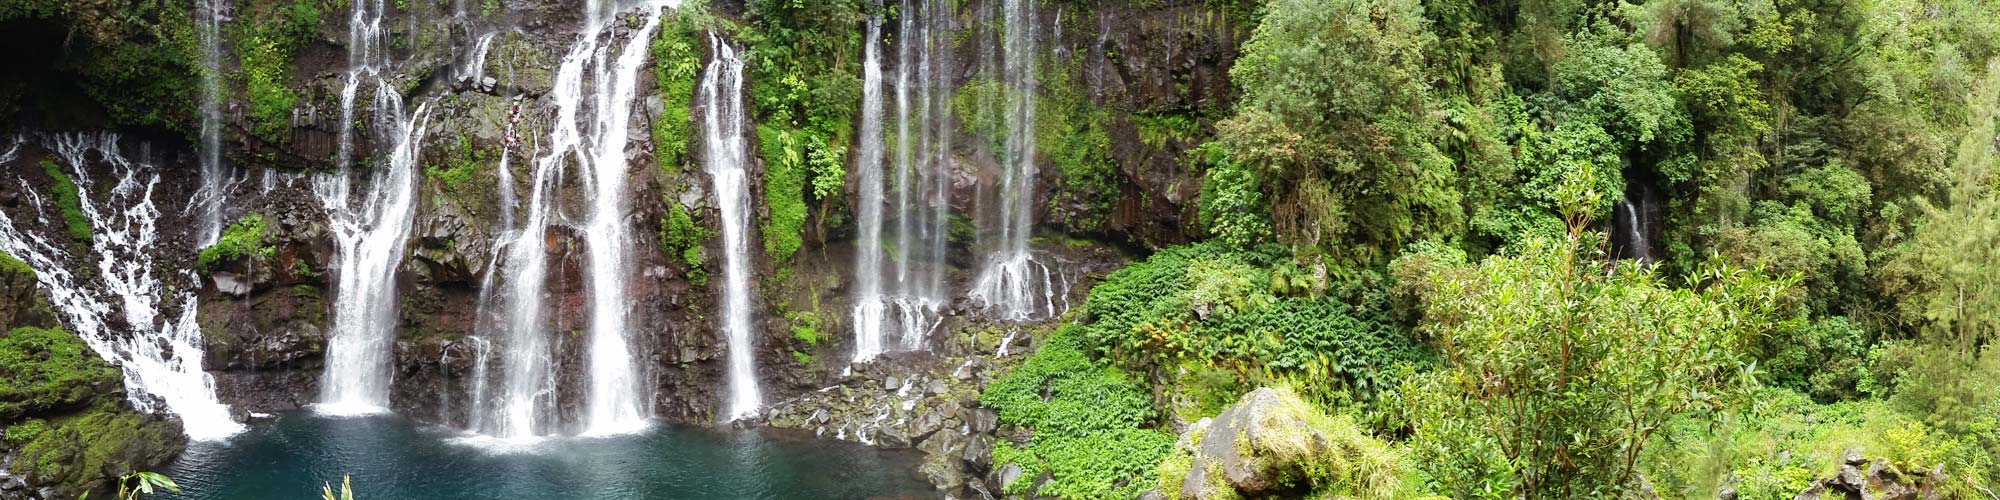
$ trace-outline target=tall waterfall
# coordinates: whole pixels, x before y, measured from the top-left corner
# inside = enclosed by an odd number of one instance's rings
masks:
[[[891,269],[885,269],[884,206],[888,204],[883,122],[886,107],[882,94],[880,19],[870,19],[864,58],[864,88],[859,151],[857,158],[859,185],[855,304],[852,316],[856,339],[855,361],[865,361],[889,349],[887,335],[896,332],[895,349],[923,349],[925,339],[942,321],[942,310],[948,300],[943,283],[949,226],[950,92],[947,83],[949,68],[950,4],[939,0],[903,1],[900,6],[895,85],[896,143],[893,244],[898,253]]]
[[[755,375],[750,303],[750,261],[748,241],[750,199],[746,165],[745,111],[742,106],[742,63],[731,46],[711,31],[709,35],[714,54],[701,79],[702,106],[705,112],[704,141],[707,165],[722,220],[724,263],[722,327],[728,342],[727,365],[728,398],[725,415],[731,420],[755,413],[762,405]]]
[[[197,12],[199,19],[199,44],[202,51],[200,108],[201,120],[199,151],[203,185],[194,198],[191,208],[201,211],[197,229],[197,247],[207,247],[217,242],[223,227],[222,218],[231,174],[221,160],[221,138],[222,66],[221,26],[228,14],[228,0],[202,0]]]
[[[627,317],[633,301],[627,294],[627,280],[632,272],[626,179],[632,174],[626,153],[638,76],[665,3],[647,4],[640,12],[645,24],[621,46],[609,42],[618,13],[594,2],[587,6],[585,30],[559,66],[550,99],[557,113],[548,139],[549,154],[535,158],[527,207],[518,229],[505,237],[500,304],[507,312],[503,324],[481,326],[480,339],[496,338],[500,345],[483,348],[484,356],[477,369],[485,372],[493,361],[502,362],[500,392],[488,398],[476,380],[473,431],[509,440],[528,440],[557,430],[557,388],[550,336],[554,334],[543,298],[547,277],[547,233],[550,227],[575,222],[561,207],[562,189],[572,163],[580,168],[587,202],[581,228],[587,252],[590,322],[586,360],[588,365],[582,431],[586,435],[622,434],[644,430],[650,416],[650,406],[637,361],[646,357],[630,339]]]
[[[371,169],[367,193],[352,194],[352,126],[343,126],[339,138],[337,162],[340,170],[318,179],[313,188],[327,210],[336,252],[336,293],[319,411],[330,414],[365,414],[386,411],[391,374],[389,363],[396,327],[395,277],[413,221],[418,154],[424,130],[427,103],[406,117],[398,89],[380,73],[388,63],[384,48],[382,18],[386,0],[353,0],[349,48],[350,68],[342,95],[342,124],[352,124],[357,90],[365,82],[374,84],[371,123],[379,144],[394,145],[383,162]]]
[[[651,5],[644,14],[644,26],[632,36],[612,67],[605,66],[606,53],[588,47],[571,54],[571,59],[582,59],[587,52],[595,58],[595,121],[589,145],[576,153],[588,170],[591,206],[585,229],[590,266],[588,276],[592,309],[588,356],[589,390],[586,405],[586,434],[616,434],[642,430],[650,413],[628,332],[627,316],[632,303],[628,296],[627,279],[632,270],[625,181],[630,174],[626,153],[637,75],[647,54],[653,32],[659,26],[661,5]],[[599,31],[614,20],[616,12],[603,12],[591,2],[585,40],[595,40]],[[573,103],[581,81],[558,83],[555,99]],[[576,130],[573,125],[557,125],[557,134]],[[577,73],[565,72],[558,75],[580,78]],[[570,142],[558,138],[554,144]],[[573,64],[566,59],[565,69]]]
[[[969,293],[970,298],[1005,319],[1024,320],[1052,316],[1057,313],[1054,282],[1048,265],[1039,261],[1029,247],[1035,209],[1036,150],[1035,137],[1037,83],[1034,76],[1037,39],[1032,0],[1005,0],[999,14],[1002,18],[1001,51],[997,61],[988,61],[997,70],[1003,90],[999,96],[1006,128],[999,159],[1004,171],[1000,193],[999,234],[985,265]]]
[[[217,399],[212,378],[202,369],[203,339],[196,317],[199,278],[188,271],[173,275],[153,264],[154,245],[160,240],[159,213],[152,197],[161,177],[156,167],[121,155],[116,134],[108,134],[49,136],[41,141],[63,159],[80,194],[81,210],[94,232],[89,254],[71,257],[58,242],[21,230],[7,214],[0,211],[0,250],[34,267],[39,284],[69,325],[98,355],[121,368],[131,404],[143,411],[169,411],[181,417],[185,433],[195,441],[225,438],[245,429]],[[93,156],[111,167],[114,177],[105,200],[93,200],[90,193],[105,192],[85,167]],[[49,197],[30,190],[25,179],[17,178],[39,224],[50,224]],[[68,263],[94,263],[94,273],[71,273]],[[0,154],[0,164],[14,159],[21,144],[17,142]],[[178,307],[178,316],[166,317],[168,306]],[[114,325],[121,325],[129,331],[116,331]]]

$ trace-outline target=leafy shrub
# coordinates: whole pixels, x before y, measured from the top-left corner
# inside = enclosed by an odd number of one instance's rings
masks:
[[[1204,156],[1208,168],[1204,175],[1202,187],[1198,202],[1199,220],[1209,236],[1237,249],[1247,249],[1269,240],[1272,231],[1269,219],[1269,207],[1259,186],[1257,177],[1251,170],[1228,161],[1226,151],[1212,143],[1195,152]]]
[[[263,215],[255,213],[249,213],[223,231],[215,244],[200,251],[197,260],[198,268],[204,271],[212,270],[219,264],[255,256],[268,257],[275,249],[264,244],[266,229]]]
[[[662,104],[661,114],[652,121],[654,156],[659,168],[670,175],[680,171],[689,148],[693,119],[689,112],[694,96],[696,81],[700,68],[700,51],[697,43],[694,23],[686,8],[672,10],[665,14],[652,45],[655,78]]]
[[[92,226],[82,210],[82,195],[71,177],[64,173],[59,165],[49,160],[43,160],[40,165],[46,175],[50,177],[58,209],[72,238],[81,243],[90,243],[93,239]]]
[[[761,157],[764,162],[764,199],[770,215],[763,227],[764,250],[774,262],[786,262],[801,247],[806,218],[806,177],[808,173],[806,142],[801,132],[791,131],[768,125],[758,125],[758,131]]]
[[[979,397],[981,405],[995,410],[1002,424],[1034,429],[1033,438],[1022,448],[1003,442],[991,454],[996,466],[1010,463],[1022,466],[1022,479],[1001,487],[1009,493],[1025,493],[1036,477],[1046,471],[1054,478],[1037,494],[1068,498],[1132,498],[1150,486],[1146,479],[1174,442],[1173,435],[1144,428],[1155,416],[1148,393],[1119,369],[1092,363],[1078,342],[1078,327],[1066,324],[1049,337],[1034,355],[1017,368],[988,386]]]
[[[1777,323],[1778,297],[1791,282],[1716,266],[1692,278],[1691,289],[1665,288],[1649,271],[1625,265],[1604,273],[1578,252],[1579,235],[1573,234],[1567,246],[1536,238],[1518,255],[1489,257],[1472,272],[1435,274],[1425,317],[1440,349],[1441,370],[1406,378],[1400,391],[1413,434],[1410,445],[1441,491],[1457,498],[1598,498],[1616,495],[1633,484],[1636,459],[1660,424],[1719,404],[1741,389],[1744,360],[1736,346]]]

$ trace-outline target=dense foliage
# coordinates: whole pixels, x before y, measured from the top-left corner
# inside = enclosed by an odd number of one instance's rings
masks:
[[[265,244],[266,228],[263,214],[251,213],[243,216],[240,220],[225,228],[215,244],[201,250],[197,258],[197,268],[206,271],[216,269],[219,264],[255,257],[268,257],[276,248]]]
[[[1000,423],[1035,429],[1034,437],[1024,446],[998,443],[993,453],[995,465],[1016,464],[1024,471],[1014,482],[1000,486],[1008,493],[1025,493],[1042,472],[1053,474],[1053,479],[1037,491],[1041,494],[1069,498],[1101,499],[1132,498],[1152,486],[1140,479],[1152,471],[1174,442],[1171,435],[1149,428],[1156,416],[1145,389],[1120,368],[1099,365],[1087,357],[1075,326],[1067,326],[1048,337],[1030,359],[987,387],[980,397],[980,403],[997,411]]]
[[[2000,480],[2000,358],[1991,347],[2000,334],[2000,175],[2000,8],[1989,2],[1710,0],[1487,2],[1464,0],[1275,0],[1246,6],[1255,29],[1230,74],[1242,97],[1189,160],[1202,174],[1197,217],[1208,241],[1160,250],[1097,284],[1067,332],[1095,364],[1148,375],[1165,429],[1211,415],[1257,384],[1288,386],[1327,411],[1355,415],[1419,464],[1424,489],[1456,498],[1605,498],[1647,491],[1668,498],[1712,498],[1726,486],[1743,498],[1789,498],[1833,473],[1850,448],[1905,472],[1942,470],[1931,486],[1969,497]],[[1132,119],[1148,142],[1181,134],[1175,114],[1149,114]],[[974,133],[997,125],[962,112]]]

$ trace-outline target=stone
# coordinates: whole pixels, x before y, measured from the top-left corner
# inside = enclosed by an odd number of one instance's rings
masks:
[[[1841,458],[1842,462],[1847,465],[1858,466],[1867,462],[1862,453],[1861,448],[1851,446],[1842,451]]]
[[[1732,486],[1722,486],[1717,493],[1717,500],[1738,500],[1739,493]]]
[[[961,460],[977,469],[984,469],[990,466],[990,457],[992,449],[992,438],[982,435],[975,435],[968,438],[961,454]]]
[[[994,472],[995,485],[1000,489],[1004,490],[1006,486],[1014,483],[1022,475],[1024,471],[1018,464],[1009,463],[1002,466]]]
[[[236,297],[247,297],[252,290],[252,282],[237,274],[226,272],[216,272],[211,274],[211,278],[218,291],[224,294]]]
[[[910,435],[919,437],[928,436],[934,434],[944,426],[944,413],[940,411],[929,411],[920,415],[911,423],[910,430]],[[954,432],[944,433],[947,434],[957,434]]]
[[[1860,492],[1866,489],[1861,471],[1852,465],[1842,465],[1832,480],[1827,481],[1828,486],[1850,492]]]
[[[1804,491],[1795,496],[1793,500],[1819,500],[1825,492],[1825,488],[1819,483],[1815,482]]]
[[[971,411],[968,420],[969,425],[972,432],[980,434],[990,433],[997,428],[997,413],[992,410],[984,408],[976,408]]]

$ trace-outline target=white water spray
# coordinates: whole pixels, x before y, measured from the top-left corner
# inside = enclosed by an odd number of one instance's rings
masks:
[[[754,414],[762,405],[755,375],[751,320],[748,234],[750,197],[748,190],[746,144],[741,90],[743,66],[732,47],[712,32],[708,35],[715,55],[702,76],[701,90],[705,115],[704,140],[708,173],[711,177],[722,221],[724,244],[724,263],[722,327],[728,342],[727,365],[728,396],[726,418],[731,420]]]
[[[1033,201],[1037,166],[1034,130],[1036,118],[1034,63],[1036,56],[1036,27],[1030,0],[1005,0],[1002,8],[1003,26],[999,70],[1002,83],[1006,89],[1001,96],[1007,128],[1000,160],[1004,168],[1000,197],[1000,233],[993,251],[968,296],[1003,319],[1028,320],[1053,316],[1058,302],[1048,265],[1039,261],[1028,245],[1035,209]]]
[[[876,40],[880,39],[879,21],[871,19],[864,65],[863,117],[857,168],[860,192],[856,265],[855,307],[852,316],[857,342],[855,361],[865,361],[888,349],[919,350],[943,319],[943,310],[948,301],[944,285],[950,206],[950,91],[943,75],[949,74],[949,35],[952,16],[943,0],[905,1],[901,3],[895,83],[896,138],[893,183],[883,173],[885,160],[881,63]],[[890,204],[884,193],[894,185],[893,227],[885,227],[884,205]],[[883,233],[892,230],[896,258],[890,264]],[[896,333],[893,347],[888,336]]]
[[[0,212],[0,249],[35,268],[37,280],[67,324],[94,352],[121,369],[131,403],[142,412],[170,411],[180,417],[186,434],[194,440],[219,440],[245,429],[217,399],[212,378],[202,369],[203,339],[196,317],[199,278],[186,271],[177,276],[163,276],[152,260],[159,237],[159,215],[151,195],[161,179],[156,167],[124,157],[119,151],[116,134],[70,135],[45,138],[44,143],[66,162],[80,194],[80,207],[94,234],[89,254],[72,259],[58,242],[22,230],[4,212]],[[93,157],[109,166],[116,178],[103,201],[91,199],[90,193],[103,192],[85,167]],[[70,273],[68,264],[81,261],[96,265],[95,273],[84,275]],[[179,309],[177,317],[165,317],[169,300]],[[41,199],[22,179],[21,184],[32,199]],[[168,280],[181,281],[170,290]],[[124,331],[115,331],[113,325],[123,325]],[[0,156],[11,158],[15,149]]]

